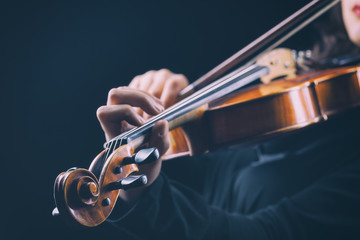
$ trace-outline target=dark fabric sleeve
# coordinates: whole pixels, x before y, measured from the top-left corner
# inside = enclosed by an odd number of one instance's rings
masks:
[[[226,192],[225,188],[231,184],[233,176],[238,172],[238,169],[242,169],[248,166],[253,162],[258,160],[256,148],[246,148],[231,150],[212,152],[206,154],[195,156],[179,158],[168,161],[163,161],[162,170],[171,180],[174,180],[198,192],[203,195],[206,195],[207,200],[216,204],[221,201],[212,195],[220,196],[218,195],[227,195],[223,192]],[[220,192],[220,188],[224,189],[224,191]]]
[[[229,228],[233,239],[259,239],[296,240],[304,239],[308,240],[323,239],[329,240],[332,239],[360,239],[360,209],[359,205],[360,199],[360,160],[341,169],[330,175],[321,179],[309,187],[289,198],[285,198],[275,205],[267,207],[258,211],[253,214],[246,216],[247,220],[242,216],[238,214],[228,215]],[[253,235],[253,231],[261,232],[267,237],[259,238],[248,238]]]
[[[135,239],[249,239],[253,240],[262,239],[290,240],[295,239],[359,239],[360,235],[359,209],[360,199],[360,164],[356,163],[349,167],[320,180],[308,188],[289,198],[284,199],[275,205],[264,208],[250,215],[243,215],[224,211],[208,205],[202,196],[192,190],[177,183],[169,181],[165,175],[160,175],[143,198],[127,213],[118,218],[114,215],[109,222],[126,232]]]
[[[140,201],[135,204],[131,209],[126,212],[120,207],[121,203],[117,203],[116,208],[108,220],[112,224],[134,238],[135,239],[201,239],[206,235],[212,235],[211,239],[218,239],[222,237],[227,237],[227,229],[228,225],[223,211],[213,208],[206,203],[202,196],[193,190],[185,186],[169,181],[165,175],[162,173],[152,185],[149,190]]]

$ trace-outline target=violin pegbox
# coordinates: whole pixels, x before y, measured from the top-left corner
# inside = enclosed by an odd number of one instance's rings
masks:
[[[266,84],[270,83],[274,79],[282,77],[287,78],[292,78],[296,76],[296,65],[294,52],[290,49],[286,48],[277,48],[259,57],[257,61],[257,65],[265,66],[269,68],[269,74],[265,75],[260,78],[263,83]]]
[[[111,213],[117,200],[120,191],[125,191],[129,189],[145,185],[147,182],[147,178],[144,174],[138,175],[131,174],[138,171],[138,165],[149,163],[159,158],[159,151],[155,148],[143,149],[134,154],[134,148],[124,144],[110,154],[105,150],[98,155],[93,161],[89,169],[78,168],[72,168],[65,172],[59,174],[54,183],[54,196],[56,207],[53,212],[53,215],[60,215],[69,225],[93,227],[98,225],[105,221]]]

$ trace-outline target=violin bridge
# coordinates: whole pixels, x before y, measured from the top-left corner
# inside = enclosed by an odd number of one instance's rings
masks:
[[[280,77],[291,78],[296,77],[296,68],[295,57],[292,50],[287,48],[277,48],[265,54],[258,59],[257,62],[258,65],[265,66],[269,68],[269,73],[265,75],[260,78],[263,83],[268,84],[273,80]]]

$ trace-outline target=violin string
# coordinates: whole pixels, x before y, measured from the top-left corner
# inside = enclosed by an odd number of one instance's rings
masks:
[[[107,152],[105,158],[105,162],[107,160],[113,145],[113,142],[111,142],[109,148],[108,147]]]
[[[115,139],[115,141],[120,138],[122,139],[130,135],[137,130],[142,127],[146,127],[150,125],[154,122],[160,120],[164,115],[168,115],[180,109],[182,106],[191,101],[195,101],[193,99],[200,95],[212,87],[221,83],[221,82],[226,80],[232,77],[236,74],[244,70],[250,66],[245,66],[247,67],[241,67],[215,81],[207,86],[203,88],[186,98],[178,102],[161,113],[155,116],[150,118],[145,124],[139,127],[134,128],[124,133],[119,135],[111,140],[104,145],[106,145],[110,142],[112,143]]]
[[[117,138],[115,142],[113,140],[110,144],[110,146],[111,147],[107,148],[106,153],[107,151],[105,158],[105,162],[117,148],[117,144],[119,139],[120,141],[119,147],[123,145],[122,144],[123,138]],[[114,143],[114,146],[113,144]]]
[[[139,127],[131,129],[131,130],[125,133],[118,136],[110,141],[115,141],[119,138],[124,138],[129,136],[135,132],[140,131],[148,126],[153,124],[157,121],[161,119],[166,115],[170,115],[174,112],[176,112],[180,109],[187,105],[189,105],[193,102],[196,102],[198,97],[202,95],[211,89],[219,87],[220,84],[231,78],[244,71],[249,71],[249,69],[254,67],[255,66],[245,67],[247,68],[242,67],[237,69],[223,77],[212,83],[188,97],[177,103],[171,107],[167,109],[161,113],[151,118],[143,125]]]
[[[108,142],[105,143],[106,149],[107,147],[105,158],[102,166],[106,161],[116,149],[117,144],[120,139],[120,147],[122,144],[124,139],[130,136],[136,132],[144,129],[148,127],[148,126],[152,126],[155,122],[161,119],[165,119],[167,116],[171,116],[171,114],[178,112],[186,107],[192,106],[194,103],[198,102],[198,99],[207,94],[212,92],[217,89],[220,88],[227,83],[238,79],[239,78],[244,80],[241,76],[245,75],[255,69],[256,69],[256,64],[245,68],[241,67],[212,83],[188,97],[170,107],[161,113],[151,118],[143,125],[132,129],[119,135]],[[261,68],[266,68],[265,66]],[[212,96],[212,94],[209,95]]]
[[[169,115],[174,112],[178,111],[184,105],[191,103],[194,99],[195,98],[202,94],[209,89],[214,87],[214,86],[218,85],[242,71],[246,70],[246,68],[250,68],[250,66],[243,66],[231,72],[217,80],[184,99],[176,103],[159,114],[148,119],[146,123],[144,125],[130,129],[130,130],[119,135],[115,137],[107,142],[105,142],[104,146],[106,146],[110,143],[109,149],[111,150],[112,146],[112,145],[115,141],[115,146],[116,146],[119,139],[121,139],[119,147],[120,145],[121,147],[123,139],[129,136],[140,129],[147,127],[157,121],[161,119],[165,115]],[[107,155],[106,158],[108,157]]]
[[[151,118],[148,122],[141,126],[133,129],[123,135],[119,136],[123,138],[135,133],[140,132],[148,127],[152,125],[157,121],[161,119],[171,118],[172,115],[177,114],[181,111],[187,112],[192,110],[191,107],[194,109],[204,104],[205,99],[207,99],[219,94],[225,94],[219,92],[218,88],[224,87],[222,90],[226,90],[228,92],[232,91],[249,83],[255,79],[250,77],[257,73],[257,78],[265,74],[264,69],[268,72],[267,67],[253,65],[245,69],[240,68],[243,71],[236,70],[236,73],[231,75],[228,79],[220,79],[219,78],[220,82],[217,81],[211,84],[202,91],[198,91],[195,98],[192,94],[191,98],[184,101],[179,102],[175,108],[169,108],[169,111],[165,111]],[[238,86],[230,89],[228,85],[233,86],[236,82]],[[243,81],[238,81],[240,79]],[[185,110],[191,108],[187,111]],[[110,141],[117,140],[114,139]],[[198,101],[201,100],[202,102]]]
[[[115,144],[112,151],[114,151],[118,148],[116,147],[118,146],[118,147],[122,146],[122,144],[123,138],[121,138],[117,139],[115,142]],[[119,145],[118,145],[117,145],[118,141],[120,139],[120,141]]]

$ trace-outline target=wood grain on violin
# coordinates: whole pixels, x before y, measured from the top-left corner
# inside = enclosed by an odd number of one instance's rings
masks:
[[[282,133],[297,129],[326,119],[333,114],[340,113],[348,109],[358,106],[360,103],[360,90],[359,67],[348,67],[339,69],[329,70],[319,73],[314,73],[288,80],[278,80],[266,85],[258,85],[232,94],[223,99],[214,102],[204,116],[207,127],[205,130],[208,134],[207,139],[212,139],[209,143],[209,149],[215,149],[221,147],[243,142],[275,133]]]

